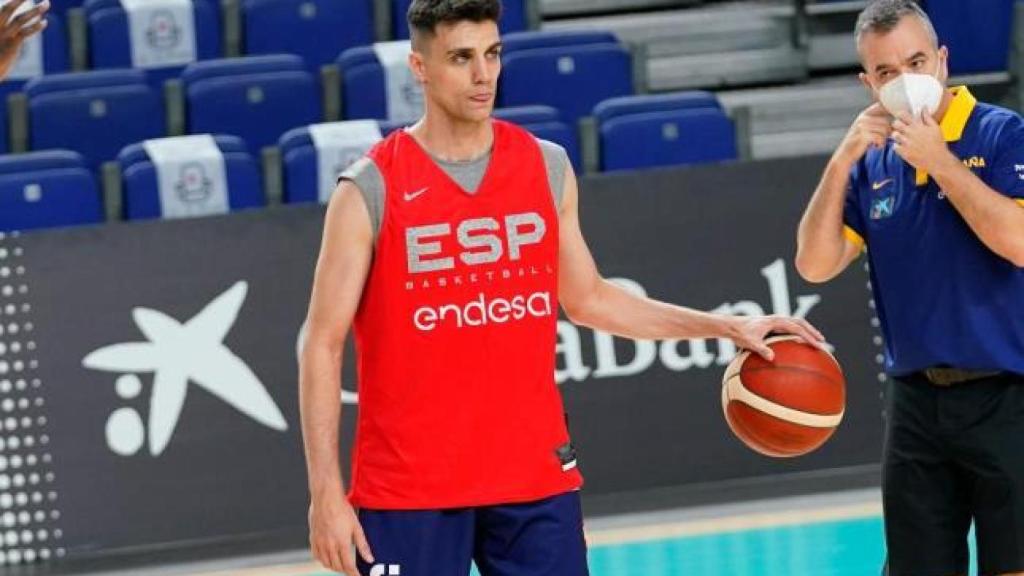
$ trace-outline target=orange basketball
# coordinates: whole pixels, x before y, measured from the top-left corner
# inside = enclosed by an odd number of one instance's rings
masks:
[[[845,407],[845,380],[840,366],[832,355],[793,336],[780,336],[766,341],[775,353],[774,361],[768,362],[755,353],[743,351],[730,363],[723,378],[722,399],[726,421],[735,435],[749,447],[762,454],[774,457],[795,457],[811,452],[825,443],[842,420]]]

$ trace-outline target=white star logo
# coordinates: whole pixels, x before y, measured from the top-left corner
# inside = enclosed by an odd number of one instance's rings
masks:
[[[222,343],[236,320],[247,293],[247,282],[240,281],[211,302],[200,312],[184,324],[157,310],[139,307],[133,309],[133,318],[148,341],[115,344],[98,349],[85,357],[82,364],[89,369],[122,373],[155,373],[149,413],[149,450],[154,457],[163,452],[173,435],[185,400],[189,382],[193,382],[259,423],[276,430],[284,431],[289,427],[278,407],[252,370]],[[113,414],[107,425],[108,442],[114,451],[125,455],[137,452],[142,442],[124,438],[125,433],[134,436],[141,420],[132,409],[120,409]]]

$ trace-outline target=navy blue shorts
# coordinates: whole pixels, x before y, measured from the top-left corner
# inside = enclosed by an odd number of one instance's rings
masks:
[[[361,576],[467,576],[474,560],[482,576],[589,576],[579,493],[574,491],[535,502],[449,510],[405,511],[359,509],[358,516],[376,561],[372,567],[359,558],[358,565]]]

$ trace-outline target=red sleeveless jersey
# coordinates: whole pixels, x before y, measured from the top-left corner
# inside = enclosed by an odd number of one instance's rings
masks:
[[[410,135],[399,129],[368,153],[385,178],[386,200],[374,257],[354,324],[358,361],[359,408],[350,499],[357,506],[373,509],[438,509],[530,501],[577,489],[582,483],[569,442],[560,394],[554,381],[557,310],[558,217],[539,144],[526,130],[493,120],[494,140],[491,160],[476,193],[467,193],[441,169]]]

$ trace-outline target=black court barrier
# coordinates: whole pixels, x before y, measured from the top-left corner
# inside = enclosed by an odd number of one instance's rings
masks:
[[[307,492],[297,397],[297,355],[322,228],[323,207],[297,206],[191,220],[130,223],[4,236],[0,243],[0,548],[5,563],[101,558],[172,548],[191,550],[214,543],[272,541],[284,547],[306,544]],[[721,375],[736,349],[726,340],[633,342],[559,322],[557,381],[563,392],[589,500],[613,512],[619,496],[877,465],[881,447],[878,348],[862,262],[827,286],[801,282],[793,268],[795,227],[825,159],[807,158],[589,177],[581,180],[581,216],[584,233],[604,275],[639,293],[701,309],[737,314],[794,314],[811,320],[830,338],[849,381],[846,418],[827,446],[807,457],[780,461],[756,455],[732,437],[721,414]],[[342,434],[345,471],[358,401],[352,361],[346,361]]]

